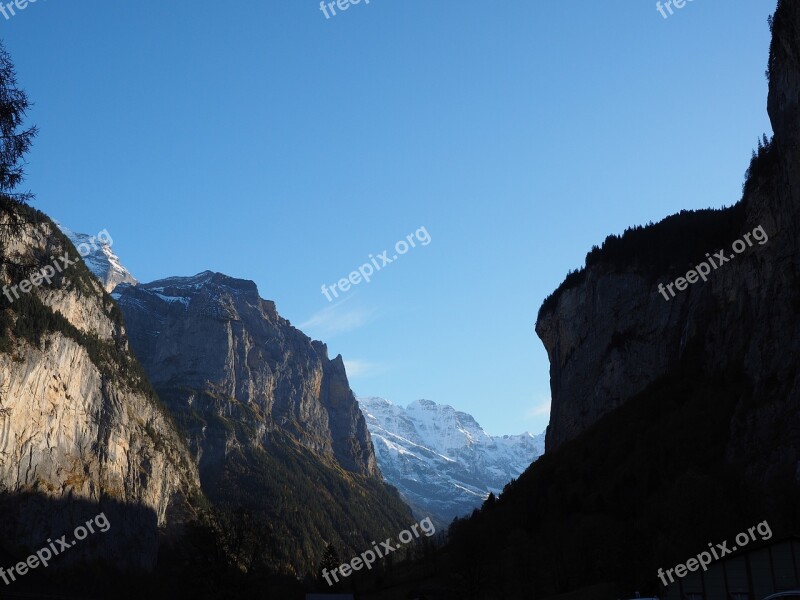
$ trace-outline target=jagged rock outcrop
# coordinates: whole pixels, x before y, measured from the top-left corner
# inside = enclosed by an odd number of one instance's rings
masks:
[[[606,242],[603,249],[590,252],[585,270],[571,276],[541,308],[535,329],[545,345],[551,364],[552,413],[547,435],[548,452],[577,437],[596,422],[664,376],[689,366],[698,372],[715,377],[727,372],[743,373],[752,391],[741,403],[736,421],[730,425],[734,438],[728,453],[748,462],[751,475],[762,476],[776,468],[776,464],[800,466],[800,444],[797,425],[799,376],[796,357],[800,351],[800,294],[797,283],[800,272],[800,137],[800,31],[800,4],[781,2],[775,17],[770,63],[769,111],[775,138],[764,145],[752,162],[741,202],[728,210],[679,215]],[[755,244],[710,273],[707,282],[698,281],[668,300],[658,292],[658,283],[668,284],[722,248],[730,257],[733,242],[760,226],[770,236],[767,242]],[[772,456],[755,455],[769,434]]]
[[[152,568],[158,555],[158,528],[176,528],[196,514],[191,497],[199,492],[199,476],[186,447],[157,401],[129,350],[117,307],[80,262],[29,293],[2,299],[0,327],[0,491],[6,499],[25,496],[32,499],[15,507],[15,519],[4,518],[1,528],[5,538],[19,545],[41,546],[46,539],[72,530],[91,507],[107,510],[117,541],[102,547],[101,556],[119,567]],[[79,257],[65,237],[40,214],[30,213],[40,224],[30,225],[4,248],[4,259],[36,265],[37,270],[67,252],[73,261]],[[10,270],[4,269],[3,283],[9,283]],[[64,507],[56,513],[51,508],[56,502]],[[80,556],[80,547],[71,556]]]
[[[132,346],[157,392],[184,433],[199,470],[204,494],[234,523],[246,511],[249,529],[260,531],[254,544],[269,547],[270,567],[300,575],[316,567],[327,542],[335,542],[345,552],[352,552],[405,527],[412,515],[396,491],[383,484],[366,423],[349,385],[341,356],[329,360],[326,345],[307,337],[278,314],[274,303],[260,298],[255,283],[207,271],[192,277],[175,277],[137,286],[119,285],[113,294],[124,314]],[[249,556],[240,561],[248,568]]]
[[[278,430],[291,435],[316,454],[329,457],[347,470],[374,477],[379,475],[371,441],[363,416],[350,389],[341,355],[330,361],[325,344],[310,339],[277,314],[275,303],[260,298],[255,283],[231,278],[217,273],[205,272],[192,277],[176,277],[137,286],[121,285],[114,295],[125,315],[132,344],[154,386],[173,411],[181,411],[190,406],[201,412],[213,411],[220,418],[251,421],[254,443],[267,431]],[[201,431],[195,430],[193,437],[200,460],[210,451],[218,461],[227,449],[218,446]]]

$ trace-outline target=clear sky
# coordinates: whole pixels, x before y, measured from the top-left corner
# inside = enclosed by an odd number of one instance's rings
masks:
[[[665,20],[652,2],[506,0],[502,2],[371,0],[326,19],[316,0],[239,0],[233,3],[204,0],[40,0],[0,23],[2,38],[16,63],[20,82],[36,105],[30,116],[42,131],[29,158],[27,187],[37,194],[36,206],[74,230],[92,234],[108,228],[122,261],[140,281],[213,270],[256,281],[263,297],[276,301],[280,313],[347,360],[352,387],[358,395],[379,395],[404,405],[423,397],[469,412],[492,434],[543,431],[548,419],[549,363],[533,328],[540,302],[608,235],[685,209],[725,206],[739,200],[743,175],[759,134],[770,131],[766,110],[767,20],[776,0],[694,0]],[[431,238],[330,303],[321,292],[359,267],[423,226]]]

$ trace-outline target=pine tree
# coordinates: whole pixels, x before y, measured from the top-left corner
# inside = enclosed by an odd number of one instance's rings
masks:
[[[324,552],[318,573],[319,582],[325,581],[323,578],[323,573],[329,573],[341,565],[340,558],[333,543],[328,543]],[[339,585],[335,583],[332,585],[333,589],[338,589]],[[326,587],[328,586],[328,582],[326,580]]]
[[[329,543],[327,546],[322,558],[321,569],[333,570],[341,564],[339,556],[333,544]]]
[[[33,197],[30,193],[16,193],[16,188],[24,179],[24,155],[28,152],[37,133],[37,128],[33,126],[26,129],[22,128],[26,114],[31,105],[25,92],[17,87],[16,73],[11,58],[4,46],[0,42],[0,193],[18,203],[25,203]]]
[[[18,281],[28,276],[36,268],[36,262],[29,259],[18,260],[8,255],[6,249],[10,240],[18,238],[22,234],[23,228],[32,220],[31,211],[22,210],[33,197],[31,193],[18,193],[15,188],[24,180],[24,157],[30,148],[37,131],[36,127],[23,128],[23,121],[30,105],[27,94],[17,87],[17,77],[11,58],[0,41],[0,268],[9,280]],[[4,334],[4,326],[0,323],[0,339]],[[5,306],[5,298],[0,303]]]
[[[0,41],[0,258],[0,265],[9,263],[4,250],[9,239],[19,236],[26,221],[25,212],[18,210],[34,197],[29,192],[20,193],[15,190],[24,179],[24,156],[28,152],[37,133],[37,127],[23,128],[23,123],[27,112],[31,105],[25,92],[17,87],[16,74],[12,60]]]

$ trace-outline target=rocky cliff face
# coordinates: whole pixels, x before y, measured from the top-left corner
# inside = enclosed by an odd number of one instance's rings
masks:
[[[55,538],[79,524],[77,514],[106,507],[115,533],[123,536],[105,547],[100,554],[116,565],[151,569],[158,554],[158,527],[177,527],[195,513],[190,498],[199,491],[199,476],[184,445],[162,410],[128,349],[117,309],[98,283],[80,263],[30,293],[3,299],[0,360],[0,491],[4,497],[37,499],[15,505],[15,519],[3,519],[3,535],[17,544],[41,545],[49,537]],[[78,253],[46,218],[39,226],[27,226],[20,237],[4,248],[4,259],[41,266],[67,252],[74,261]],[[3,283],[12,283],[8,267],[3,272]],[[136,507],[137,517],[125,513],[125,506]],[[53,503],[63,503],[63,511],[53,513]]]
[[[782,424],[796,423],[799,382],[795,359],[800,348],[800,292],[796,284],[800,267],[800,152],[797,145],[800,138],[800,31],[800,4],[782,2],[776,13],[770,63],[769,111],[775,134],[753,160],[741,202],[733,208],[716,213],[675,216],[663,222],[607,241],[602,250],[594,250],[587,258],[587,268],[568,279],[542,307],[535,327],[551,359],[552,412],[547,437],[548,452],[577,437],[604,416],[666,375],[688,366],[711,377],[730,372],[744,373],[753,391],[741,404],[730,453],[741,457],[751,451],[770,428],[776,427],[780,437],[770,442],[783,463],[800,465],[798,439]],[[760,226],[768,235],[768,242],[755,244],[711,272],[706,282],[698,281],[668,300],[659,293],[658,284],[670,282],[721,249],[733,257],[732,244]],[[769,465],[769,457],[762,456],[750,465],[753,472]],[[759,411],[748,410],[753,403],[759,405]]]
[[[397,493],[382,482],[367,425],[349,386],[341,356],[329,360],[325,344],[310,339],[277,314],[275,303],[260,298],[255,283],[205,271],[193,277],[176,277],[137,286],[120,285],[113,294],[124,314],[133,348],[158,393],[183,432],[199,469],[203,491],[237,531],[244,512],[248,530],[258,531],[252,551],[238,561],[246,568],[255,567],[256,548],[268,548],[269,567],[299,575],[316,568],[327,542],[335,542],[342,552],[352,553],[407,526],[412,515]]]
[[[483,504],[490,492],[499,494],[507,483],[521,474],[544,451],[544,434],[536,436],[529,433],[517,435],[489,436],[471,415],[428,400],[419,400],[404,408],[381,398],[358,398],[376,447],[379,465],[387,481],[396,487],[421,516],[431,516],[446,527],[454,518],[467,515]]]
[[[776,540],[800,531],[800,372],[797,361],[800,350],[800,147],[800,2],[783,0],[775,13],[770,64],[769,110],[775,135],[762,143],[749,168],[741,202],[725,210],[684,212],[647,227],[637,227],[589,252],[585,269],[572,274],[541,306],[536,327],[551,360],[552,409],[546,453],[474,519],[456,525],[449,533],[454,566],[470,576],[484,598],[502,591],[509,597],[631,597],[636,589],[644,596],[677,597],[693,587],[692,575],[665,580],[656,575],[717,539],[729,539],[759,521],[768,522]],[[722,249],[723,254],[706,279],[675,284],[676,296],[665,298],[659,291]],[[749,236],[755,244],[736,245]]]
[[[277,314],[274,303],[261,299],[254,282],[234,279],[218,273],[205,272],[193,277],[176,277],[134,287],[123,284],[114,295],[123,311],[129,328],[132,345],[156,389],[174,412],[186,414],[189,409],[221,419],[245,420],[252,426],[252,443],[257,444],[265,432],[278,430],[289,434],[314,453],[331,459],[349,471],[374,477],[380,476],[366,424],[349,386],[341,356],[330,361],[325,344],[310,339]],[[192,440],[200,462],[225,458],[226,446],[217,444],[202,428],[193,430]]]

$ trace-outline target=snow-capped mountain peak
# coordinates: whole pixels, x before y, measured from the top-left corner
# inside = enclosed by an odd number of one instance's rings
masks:
[[[100,281],[108,293],[112,292],[117,285],[124,282],[135,286],[138,282],[122,264],[119,258],[111,249],[113,240],[105,230],[96,236],[80,233],[76,233],[56,221],[57,226],[70,240],[76,248],[83,259],[87,267]]]
[[[372,397],[358,399],[372,437],[379,465],[387,481],[396,487],[416,511],[434,516],[443,523],[468,513],[481,504],[490,492],[499,493],[505,484],[522,473],[533,461],[544,453],[544,434],[534,435],[527,433],[516,435],[490,436],[471,415],[429,400],[418,400],[403,408],[381,398]]]

